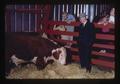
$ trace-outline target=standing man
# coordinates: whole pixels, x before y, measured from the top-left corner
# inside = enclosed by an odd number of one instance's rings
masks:
[[[85,13],[81,13],[83,14],[80,14],[80,21],[81,23],[79,27],[79,34],[80,32],[79,39],[79,44],[78,42],[79,48],[79,52],[80,60],[81,68],[86,68],[86,72],[91,72],[91,55],[92,45],[94,41],[95,37],[94,28],[93,24],[89,22],[90,21],[86,18],[86,14]]]
[[[109,23],[115,24],[115,8],[111,8],[109,18]]]
[[[71,14],[66,13],[68,12],[63,12],[62,15],[62,21],[64,21],[68,23],[69,24],[74,21],[75,21],[75,17]],[[74,32],[74,26],[65,26],[66,30],[66,31],[70,32]],[[64,39],[63,37],[64,40],[68,40],[72,41],[73,40],[73,36],[64,35]],[[71,43],[67,43],[67,47],[71,47],[72,44]]]

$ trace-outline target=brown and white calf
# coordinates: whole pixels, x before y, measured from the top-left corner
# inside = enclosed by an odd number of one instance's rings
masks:
[[[54,42],[48,39],[43,38],[37,33],[5,33],[5,66],[6,74],[7,76],[10,72],[11,68],[13,64],[17,66],[22,63],[34,63],[37,67],[39,69],[44,69],[46,65],[54,61],[58,61],[57,62],[62,64],[66,64],[66,56],[67,56],[66,52],[66,48],[60,46]]]

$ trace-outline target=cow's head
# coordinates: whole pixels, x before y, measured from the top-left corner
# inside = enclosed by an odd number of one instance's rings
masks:
[[[66,49],[64,47],[60,47],[62,48],[59,48],[52,50],[52,55],[55,59],[55,61],[59,62],[61,64],[66,64]]]
[[[62,51],[58,49],[56,49],[52,51],[52,55],[57,61],[59,59],[60,55],[60,54]]]

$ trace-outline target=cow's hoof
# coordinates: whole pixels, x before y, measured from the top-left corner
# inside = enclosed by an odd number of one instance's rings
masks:
[[[47,64],[53,64],[54,60],[49,60],[48,59]]]
[[[37,67],[38,70],[43,70],[45,68],[41,67]]]
[[[39,70],[42,70],[46,67],[44,66],[39,66],[41,65],[37,66],[38,71]]]

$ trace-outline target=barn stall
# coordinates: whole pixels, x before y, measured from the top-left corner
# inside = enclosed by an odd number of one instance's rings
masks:
[[[114,43],[115,36],[114,38],[114,25],[110,24],[106,25],[99,25],[96,23],[94,23],[95,28],[96,32],[96,40],[93,46],[92,57],[92,65],[93,63],[92,72],[90,73],[86,73],[84,69],[80,69],[78,64],[80,60],[79,56],[78,55],[79,49],[78,51],[77,42],[78,33],[77,26],[81,25],[80,24],[78,20],[79,14],[85,12],[90,20],[90,22],[93,22],[94,18],[98,15],[103,16],[107,14],[112,6],[113,5],[100,4],[102,5],[94,4],[57,4],[49,5],[51,4],[41,5],[36,4],[34,5],[29,4],[27,5],[18,4],[16,5],[6,5],[5,12],[5,32],[39,32],[44,34],[42,35],[47,35],[47,39],[48,38],[60,43],[73,43],[71,50],[72,52],[72,62],[74,63],[65,66],[55,63],[49,65],[43,70],[38,71],[34,65],[28,65],[24,67],[20,67],[13,68],[9,76],[5,77],[7,78],[14,79],[24,79],[28,78],[28,79],[32,78],[36,79],[38,78],[42,79],[61,78],[61,79],[70,78],[84,79],[84,78],[88,79],[88,78],[92,79],[99,78],[103,79],[104,78],[114,78],[115,61],[114,60],[115,56],[114,51],[115,48]],[[75,32],[57,31],[53,30],[54,25],[70,25],[75,26]],[[61,16],[63,11],[65,11],[72,14],[76,17],[76,21],[69,24],[65,22],[63,22]],[[74,36],[74,40],[72,41],[67,40],[57,39],[53,37],[55,35],[69,35]],[[109,32],[105,33],[101,32],[103,28],[110,30]],[[105,53],[101,53],[98,51],[102,49],[106,49],[108,51]],[[103,44],[102,41],[107,41]]]

